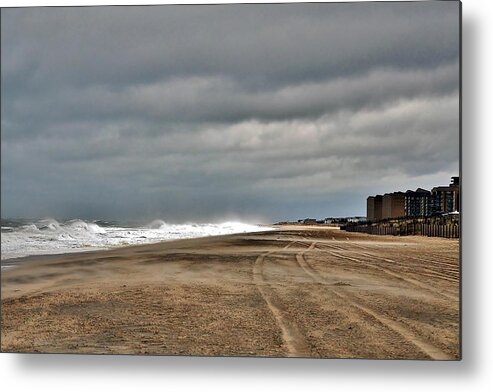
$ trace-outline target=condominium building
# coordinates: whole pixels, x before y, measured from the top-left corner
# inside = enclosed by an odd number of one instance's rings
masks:
[[[404,217],[406,215],[404,206],[405,202],[405,194],[402,192],[395,192],[391,193],[387,193],[383,196],[382,207],[382,219],[387,219]]]
[[[432,211],[432,203],[431,192],[422,188],[419,188],[414,191],[408,190],[405,194],[405,201],[404,203],[405,215],[409,217],[420,217],[427,216],[431,215]]]
[[[367,221],[372,222],[384,219],[390,219],[404,217],[421,217],[430,216],[434,214],[442,214],[456,211],[460,211],[460,177],[452,177],[450,185],[436,187],[429,191],[425,189],[419,188],[414,191],[387,193],[383,195],[369,196],[367,199]]]
[[[383,196],[381,195],[377,195],[375,196],[369,196],[367,199],[367,221],[371,222],[373,221],[377,221],[382,219],[382,206]]]
[[[456,211],[460,211],[460,181],[459,177],[452,177],[451,185],[447,186],[441,186],[433,188],[431,192],[432,204],[432,213],[447,213]]]

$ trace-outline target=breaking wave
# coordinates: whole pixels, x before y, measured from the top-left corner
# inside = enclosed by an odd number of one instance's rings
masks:
[[[178,224],[169,224],[162,220],[155,220],[143,226],[131,225],[126,225],[96,220],[90,222],[78,219],[59,222],[55,219],[47,218],[35,222],[15,221],[2,222],[1,251],[1,259],[4,260],[31,255],[51,254],[111,248],[121,246],[151,243],[176,239],[193,238],[217,235],[272,230],[268,227],[237,222],[232,222],[200,224],[196,223]]]

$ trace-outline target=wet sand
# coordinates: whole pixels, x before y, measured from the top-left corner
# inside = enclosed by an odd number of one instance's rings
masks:
[[[335,228],[284,226],[275,231],[184,240],[94,252],[29,258],[18,263],[19,267],[2,270],[2,315],[1,348],[3,352],[22,352],[187,355],[407,359],[459,360],[459,242],[455,240],[413,236],[405,237],[375,236],[341,231]]]

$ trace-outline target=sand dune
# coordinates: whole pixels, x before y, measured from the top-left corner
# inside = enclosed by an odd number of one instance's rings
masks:
[[[2,351],[187,355],[269,356],[292,357],[459,359],[459,244],[457,240],[435,238],[374,236],[340,231],[334,228],[285,226],[274,232],[230,235],[123,248],[107,251],[28,258],[19,263],[18,267],[2,271]]]

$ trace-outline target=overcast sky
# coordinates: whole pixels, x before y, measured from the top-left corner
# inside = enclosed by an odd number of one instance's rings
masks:
[[[31,217],[131,219],[163,219],[170,222],[233,219],[272,221],[309,217],[366,215],[366,197],[370,194],[447,184],[459,169],[459,4],[455,2],[113,7],[1,9],[1,217]]]

